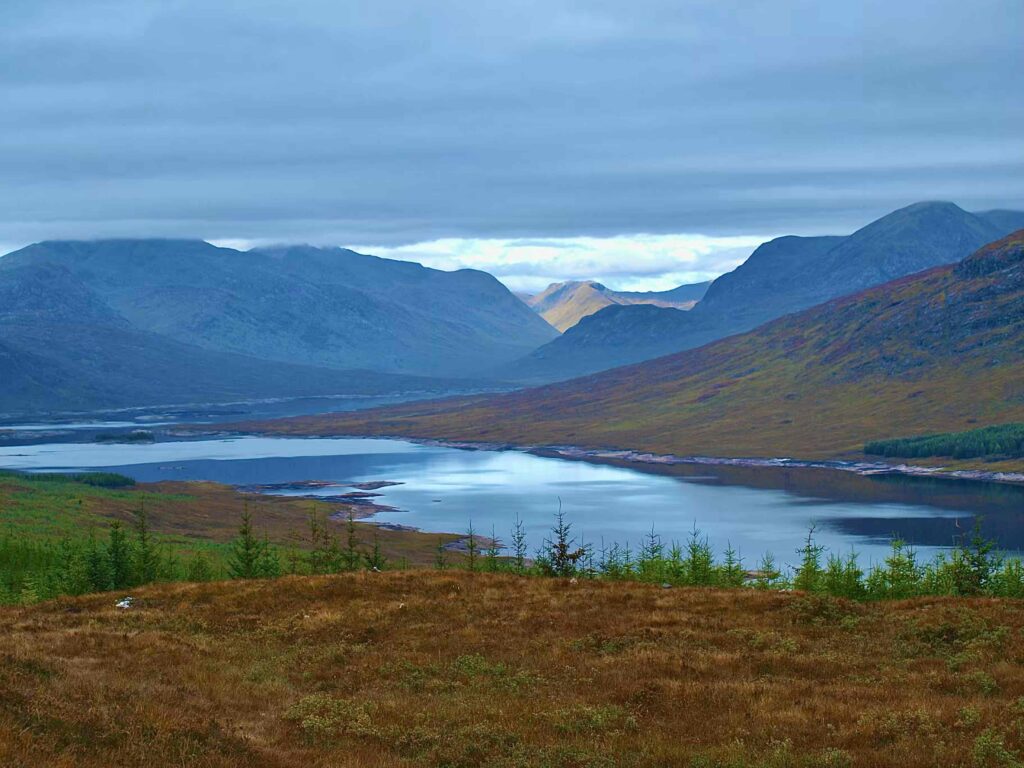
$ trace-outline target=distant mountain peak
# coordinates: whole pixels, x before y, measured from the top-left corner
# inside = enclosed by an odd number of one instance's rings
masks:
[[[998,211],[973,214],[949,201],[917,201],[870,222],[849,236],[780,237],[760,245],[742,265],[715,280],[693,312],[685,316],[603,311],[597,321],[569,328],[567,332],[508,369],[528,381],[550,381],[573,377],[696,347],[736,333],[747,331],[765,322],[914,273],[961,260],[980,247],[1024,226],[1024,212]]]
[[[956,204],[950,201],[936,200],[923,201],[915,202],[893,212],[898,214],[900,211],[917,212],[933,210],[934,211],[946,211],[951,212],[958,211],[963,213],[967,213]]]
[[[677,287],[668,291],[646,292],[614,291],[594,279],[552,283],[539,294],[526,298],[527,304],[557,329],[564,332],[574,327],[583,319],[599,312],[610,306],[647,304],[674,309],[689,309],[702,297],[708,283]]]

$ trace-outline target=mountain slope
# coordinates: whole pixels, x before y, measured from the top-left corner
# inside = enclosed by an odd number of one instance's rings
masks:
[[[596,313],[590,326],[581,324],[506,369],[526,381],[549,381],[574,377],[691,348],[753,328],[765,322],[840,296],[937,265],[956,262],[977,248],[1008,233],[1006,225],[1014,220],[1014,212],[967,213],[952,203],[929,202],[910,205],[871,223],[847,237],[781,237],[760,246],[742,266],[714,281],[701,301],[686,316],[642,314],[634,308],[612,314]]]
[[[0,282],[16,267],[49,265],[63,268],[91,290],[98,299],[135,328],[198,347],[283,362],[343,369],[361,369],[435,376],[472,375],[526,353],[558,335],[492,276],[476,271],[441,272],[408,262],[391,261],[340,249],[285,247],[240,252],[199,241],[165,240],[112,240],[89,242],[43,242],[0,259]]]
[[[698,326],[686,312],[652,305],[610,305],[596,313],[584,317],[562,337],[537,349],[526,358],[502,369],[500,373],[505,377],[525,381],[544,381],[550,378],[563,378],[590,373],[595,368],[612,368],[642,360],[655,358],[678,351],[679,338],[698,339]],[[715,338],[713,329],[708,329],[705,340],[709,341]]]
[[[574,326],[583,318],[599,311],[605,307],[617,305],[646,304],[683,310],[691,309],[703,296],[710,283],[688,284],[667,291],[635,292],[614,291],[595,281],[571,281],[552,284],[541,293],[525,299],[527,304],[553,326],[563,332]]]
[[[275,362],[201,348],[137,328],[111,309],[97,294],[65,268],[49,264],[6,267],[0,280],[0,413],[19,413],[227,401],[271,397],[358,394],[419,390],[442,391],[453,382],[363,371],[344,371]]]
[[[292,433],[382,434],[472,440],[613,447],[689,455],[823,457],[858,451],[865,440],[1024,420],[1024,230],[981,249],[962,262],[910,276],[776,320],[755,330],[685,352],[569,382],[492,397],[441,401],[345,416],[288,420],[267,428]]]

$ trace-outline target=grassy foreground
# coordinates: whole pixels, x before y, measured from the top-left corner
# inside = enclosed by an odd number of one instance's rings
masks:
[[[0,609],[0,764],[10,766],[593,766],[1017,766],[1024,743],[1024,614],[1013,600],[940,598],[867,604],[790,593],[658,587],[650,584],[579,581],[422,570],[256,581],[158,585],[137,590],[135,608],[117,610],[114,593],[63,599],[28,607]]]
[[[316,514],[320,531],[333,537],[347,537],[346,513],[361,514],[359,508],[340,503],[314,503],[310,500],[241,493],[232,487],[212,483],[172,482],[131,485],[102,483],[111,475],[34,475],[0,471],[0,602],[30,602],[66,593],[74,594],[157,581],[226,579],[234,553],[240,514],[249,509],[255,536],[272,552],[279,572],[286,572],[305,561],[315,543],[310,541],[310,515]],[[387,530],[354,521],[352,533],[360,552],[371,552],[376,546],[388,561],[416,566],[432,563],[437,545],[460,538],[454,535]],[[123,540],[125,568],[119,570],[110,560],[113,530],[117,527]],[[140,568],[139,525],[143,511],[149,548],[148,565]],[[90,574],[98,562],[101,573],[97,584],[96,574]],[[120,579],[113,573],[123,569]]]

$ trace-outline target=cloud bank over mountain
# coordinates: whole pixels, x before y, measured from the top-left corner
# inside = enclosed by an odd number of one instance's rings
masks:
[[[555,0],[440,0],[421,6],[393,0],[256,0],[247,3],[9,0],[0,7],[0,172],[0,240],[13,246],[51,237],[176,236],[357,245],[370,251],[432,242],[436,259],[467,260],[451,242],[469,241],[486,250],[493,241],[698,233],[711,237],[839,233],[917,199],[955,199],[968,210],[1019,206],[1024,199],[1024,101],[1007,97],[1024,64],[1018,33],[1024,23],[1024,7],[1016,0],[829,3],[800,0],[737,6],[712,0],[615,2]],[[575,277],[613,278],[606,258],[589,274],[545,273],[549,256],[518,246],[502,268],[512,285]],[[645,276],[662,251],[655,242],[623,280]],[[684,267],[672,279],[703,278],[714,269]]]

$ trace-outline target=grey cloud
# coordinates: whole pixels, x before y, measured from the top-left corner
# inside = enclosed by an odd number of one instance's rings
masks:
[[[0,17],[0,241],[18,242],[54,236],[162,235],[399,244],[445,237],[559,237],[644,232],[726,234],[847,231],[906,202],[943,197],[973,209],[1024,205],[1024,104],[1014,84],[1024,76],[1024,6],[1017,0],[822,3],[818,1],[756,2],[441,0],[424,4],[323,0],[206,2],[6,0]]]

